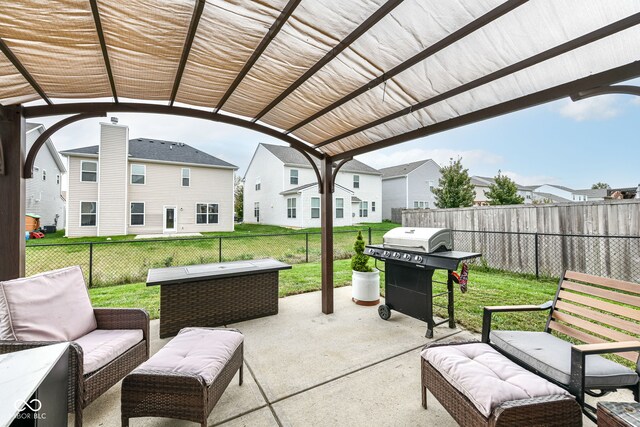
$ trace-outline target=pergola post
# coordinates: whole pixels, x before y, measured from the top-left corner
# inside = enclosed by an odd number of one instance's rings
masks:
[[[25,197],[26,189],[23,174],[23,164],[25,159],[26,143],[25,122],[22,107],[0,107],[0,229],[2,233],[0,240],[0,280],[8,280],[25,276]]]
[[[322,280],[322,311],[325,315],[333,313],[333,255],[333,171],[333,162],[331,158],[327,156],[321,160],[321,169],[322,181],[319,187],[321,194],[321,258]]]

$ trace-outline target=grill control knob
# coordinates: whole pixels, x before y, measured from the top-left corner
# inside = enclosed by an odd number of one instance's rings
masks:
[[[411,255],[409,254],[404,254],[403,258],[406,260],[411,260]]]
[[[383,254],[383,256],[388,257],[390,254],[390,252],[388,251],[384,251]]]
[[[415,257],[415,261],[421,263],[423,261],[423,257],[419,255],[416,255]]]
[[[400,253],[394,252],[393,255],[393,257],[399,259],[401,255]]]
[[[374,249],[370,249],[372,248],[368,249],[368,253],[373,254],[375,253]]]

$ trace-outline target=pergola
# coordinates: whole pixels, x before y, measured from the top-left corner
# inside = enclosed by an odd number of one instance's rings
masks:
[[[316,172],[322,199],[322,312],[333,313],[333,180],[338,169],[353,156],[565,97],[579,98],[604,93],[639,93],[636,87],[610,85],[640,76],[640,0],[269,0],[20,0],[2,3],[0,24],[0,280],[25,275],[24,215],[25,178],[30,178],[37,149],[57,130],[78,120],[119,112],[172,114],[237,125],[278,138],[304,154]],[[25,154],[25,120],[51,115],[69,115],[43,133],[30,152]],[[21,105],[39,99],[37,105]],[[318,169],[311,157],[321,161]]]

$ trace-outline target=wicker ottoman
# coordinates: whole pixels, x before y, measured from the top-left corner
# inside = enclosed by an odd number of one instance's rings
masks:
[[[463,427],[490,426],[582,426],[582,416],[580,407],[574,398],[563,389],[528,371],[514,363],[486,344],[474,342],[448,345],[430,345],[422,353],[422,406],[427,409],[427,390],[429,390],[456,421]]]
[[[123,380],[121,398],[122,426],[128,427],[130,418],[139,417],[161,417],[179,419],[197,422],[203,426],[207,426],[207,418],[238,370],[240,371],[240,386],[243,379],[243,336],[237,329],[217,328],[185,328],[161,350],[126,376]]]

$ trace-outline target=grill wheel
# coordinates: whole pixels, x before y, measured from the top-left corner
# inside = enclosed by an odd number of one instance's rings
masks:
[[[378,313],[380,317],[384,320],[388,320],[391,316],[391,310],[389,306],[385,304],[378,306]]]

